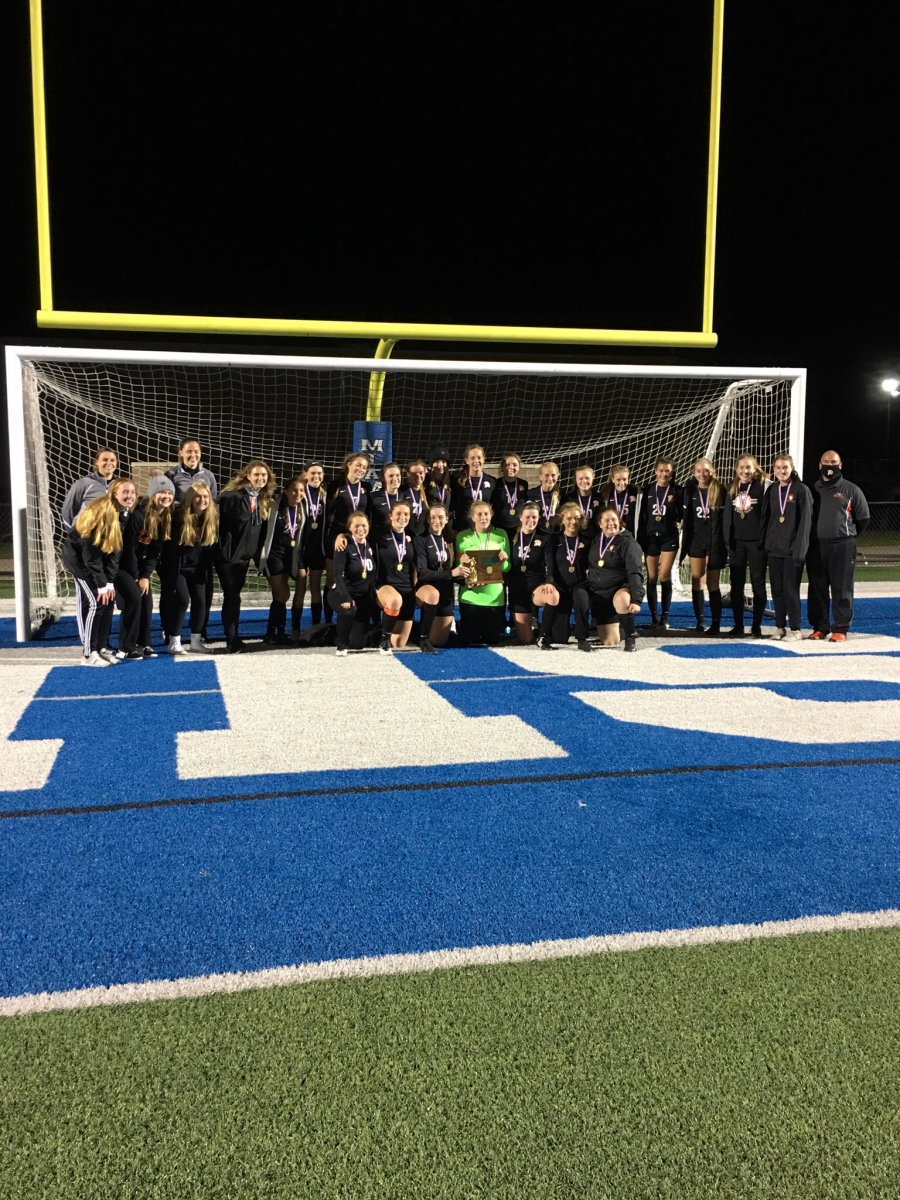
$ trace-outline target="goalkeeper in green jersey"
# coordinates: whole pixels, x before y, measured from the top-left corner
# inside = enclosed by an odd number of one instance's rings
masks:
[[[455,545],[459,564],[469,568],[469,573],[463,579],[459,590],[460,628],[460,639],[463,645],[493,645],[502,638],[505,630],[505,593],[504,576],[510,569],[509,541],[506,532],[492,527],[493,512],[492,505],[486,501],[474,502],[469,511],[470,529],[458,534]]]

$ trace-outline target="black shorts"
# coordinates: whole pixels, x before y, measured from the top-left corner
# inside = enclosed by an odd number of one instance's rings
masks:
[[[544,580],[537,581],[531,580],[524,574],[510,578],[508,592],[508,607],[510,612],[528,614],[532,612],[533,605],[532,596],[537,587],[541,586]]]
[[[613,602],[613,595],[600,595],[595,592],[591,592],[591,611],[596,624],[601,625],[619,624],[622,615],[616,612]]]
[[[266,560],[265,567],[267,576],[283,575],[289,574],[289,564],[287,564],[279,557],[270,553]]]
[[[453,617],[455,613],[455,598],[453,580],[448,578],[442,582],[429,585],[437,588],[440,597],[434,613],[435,617]],[[416,602],[421,606],[421,601]]]
[[[677,535],[671,535],[667,533],[659,535],[654,534],[647,537],[644,552],[645,557],[659,557],[662,552],[677,552],[679,545],[679,540]]]
[[[401,599],[401,607],[397,620],[402,621],[410,621],[414,620],[417,601],[414,591],[399,592]],[[392,585],[380,585],[383,586],[394,586]]]
[[[302,549],[300,557],[300,568],[308,570],[324,570],[326,565],[325,560],[325,554],[322,545],[321,540],[317,537],[314,542],[307,543]]]
[[[689,558],[707,558],[707,569],[722,569],[727,563],[727,553],[723,556],[722,551],[710,550],[709,538],[701,534],[699,537],[695,534],[691,541],[688,554]]]

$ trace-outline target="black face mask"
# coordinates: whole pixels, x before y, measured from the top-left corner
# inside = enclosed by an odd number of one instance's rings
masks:
[[[820,468],[820,475],[824,483],[837,482],[841,477],[841,471],[840,467],[824,466]]]

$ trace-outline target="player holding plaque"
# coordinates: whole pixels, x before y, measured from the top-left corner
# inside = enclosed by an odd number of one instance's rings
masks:
[[[493,513],[491,503],[479,500],[470,507],[469,518],[472,528],[457,535],[456,548],[459,565],[467,569],[459,591],[460,623],[460,638],[464,645],[494,644],[502,637],[505,626],[505,597],[504,576],[510,569],[509,541],[504,530],[494,529],[492,523]]]

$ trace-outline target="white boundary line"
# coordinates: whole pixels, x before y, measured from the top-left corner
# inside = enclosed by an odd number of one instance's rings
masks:
[[[900,909],[887,909],[874,912],[846,913],[767,922],[620,934],[519,944],[512,944],[335,960],[241,973],[220,974],[0,998],[0,1017],[160,1000],[184,999],[347,978],[367,978],[473,966],[488,966],[660,948],[729,943],[802,934],[900,927]]]

